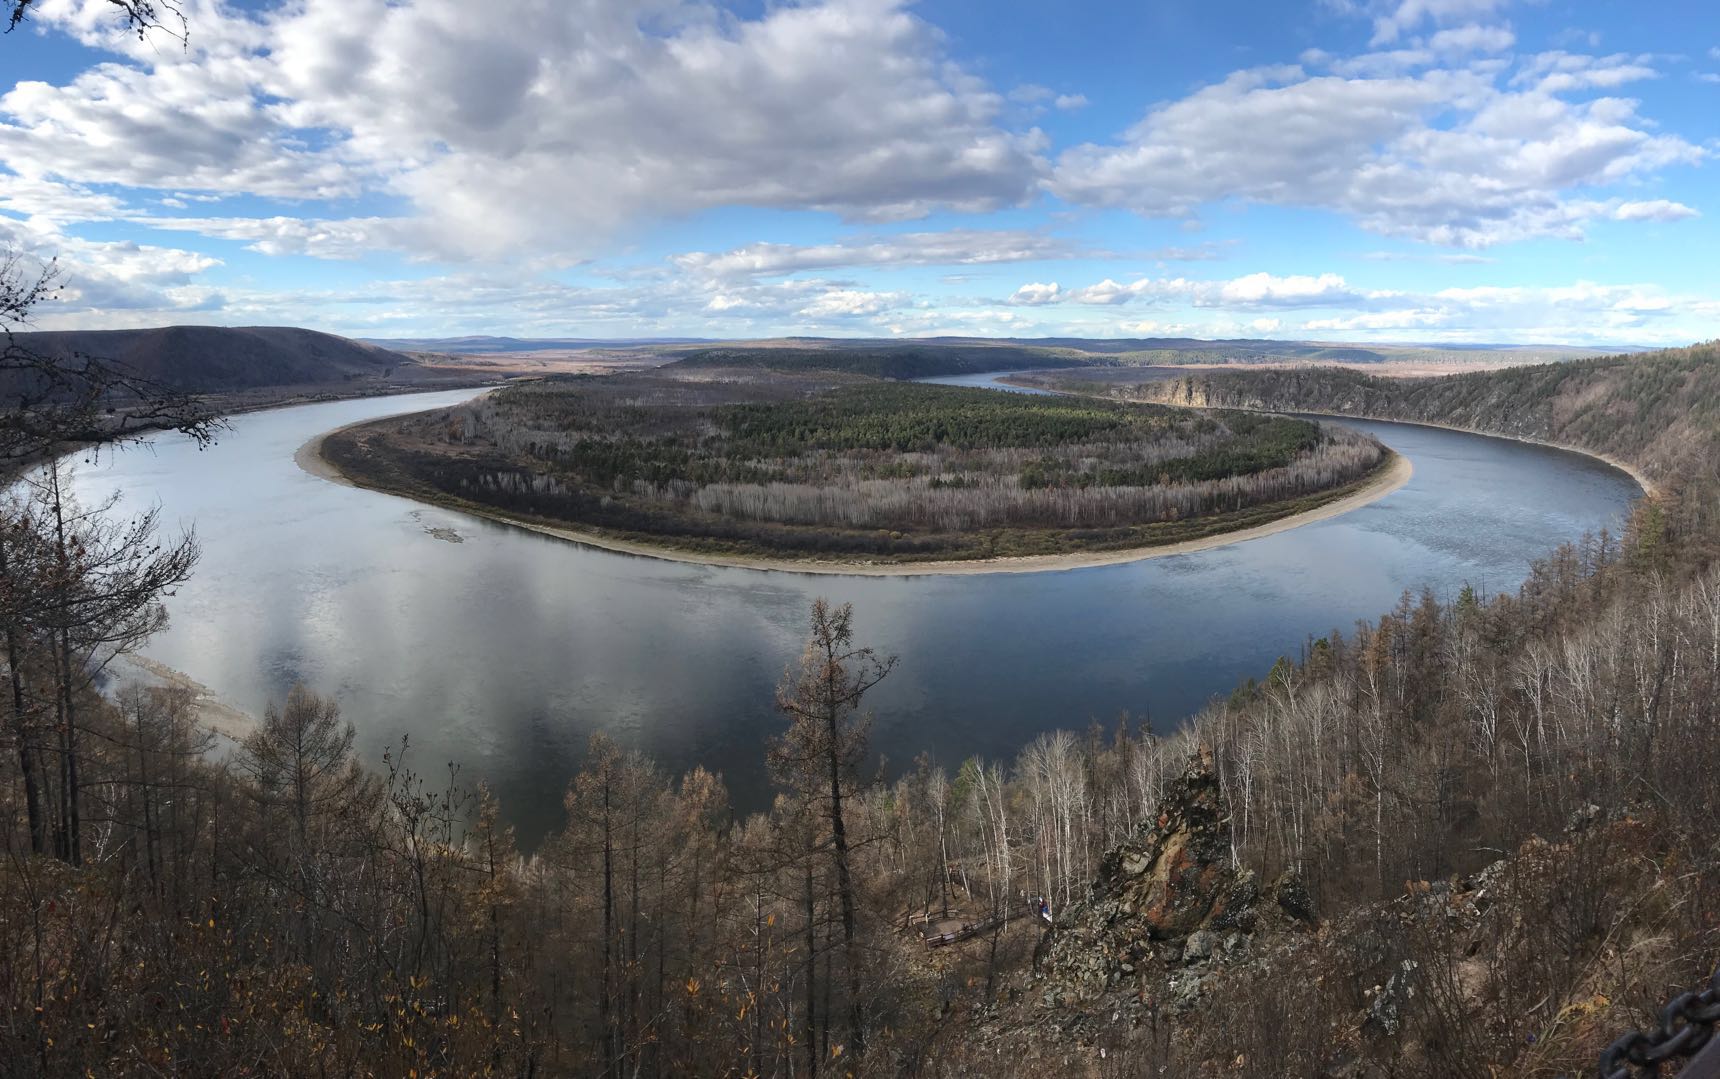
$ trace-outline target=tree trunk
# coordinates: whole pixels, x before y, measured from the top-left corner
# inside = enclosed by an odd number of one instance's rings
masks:
[[[804,901],[806,964],[806,993],[803,1033],[806,1049],[808,1079],[816,1079],[818,1068],[819,1053],[816,1035],[816,932],[813,869],[809,860],[804,868]]]
[[[613,856],[610,810],[610,777],[606,774],[604,778],[602,809],[603,813],[603,938],[602,982],[599,1002],[600,1010],[600,1024],[604,1041],[605,1075],[619,1077],[619,1063],[612,1011],[612,987],[614,983],[614,927]]]
[[[10,676],[15,736],[18,741],[19,762],[24,781],[28,823],[32,853],[39,855],[45,853],[47,844],[46,826],[41,805],[41,794],[37,774],[38,762],[34,749],[34,739],[27,720],[27,708],[20,665],[22,657],[18,644],[16,629],[9,618],[3,634]],[[8,578],[10,569],[4,536],[0,534],[0,580]]]
[[[844,936],[844,948],[847,965],[847,980],[850,997],[849,1006],[852,1050],[857,1057],[865,1053],[864,1007],[861,996],[860,962],[857,933],[854,887],[851,879],[848,843],[842,806],[840,740],[837,729],[838,713],[833,701],[828,713],[831,818],[834,857]]]

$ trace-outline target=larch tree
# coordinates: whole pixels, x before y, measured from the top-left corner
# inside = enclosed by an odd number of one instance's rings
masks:
[[[851,1048],[857,1056],[864,1054],[866,1038],[856,891],[843,799],[868,751],[869,720],[859,712],[863,697],[895,668],[896,657],[881,657],[871,648],[854,645],[852,604],[833,607],[821,597],[813,605],[808,636],[798,669],[787,673],[777,695],[778,708],[790,719],[787,731],[770,745],[770,763],[781,784],[809,804],[818,806],[829,830],[828,840],[840,908],[847,979]]]

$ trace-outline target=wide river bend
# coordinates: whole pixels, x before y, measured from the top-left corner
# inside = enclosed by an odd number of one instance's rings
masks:
[[[172,624],[147,645],[145,655],[204,684],[224,703],[255,716],[297,681],[338,698],[368,762],[409,734],[414,767],[433,774],[456,760],[466,780],[488,779],[528,845],[559,822],[561,797],[591,731],[605,729],[677,772],[698,762],[723,773],[741,810],[768,804],[763,742],[781,727],[772,692],[798,651],[812,598],[853,601],[861,641],[901,657],[897,671],[870,696],[874,746],[898,769],[926,751],[951,767],[972,753],[1007,759],[1040,732],[1132,716],[1166,728],[1315,636],[1374,617],[1423,584],[1448,597],[1467,582],[1489,593],[1517,588],[1533,559],[1587,532],[1618,528],[1639,487],[1620,471],[1576,453],[1423,427],[1347,420],[1411,459],[1415,474],[1405,488],[1342,516],[1230,546],[1126,564],[1040,573],[867,577],[704,566],[605,551],[319,479],[295,465],[294,452],[311,437],[359,420],[450,405],[477,391],[463,390],[308,405],[240,416],[215,448],[200,452],[186,439],[169,435],[78,469],[76,491],[88,502],[116,492],[127,510],[158,504],[167,526],[195,526],[204,554],[194,578],[167,602]]]

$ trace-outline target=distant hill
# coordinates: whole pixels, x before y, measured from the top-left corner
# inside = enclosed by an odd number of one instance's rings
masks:
[[[176,326],[133,330],[28,332],[15,335],[16,343],[46,357],[69,359],[78,355],[122,364],[138,375],[180,392],[215,393],[276,387],[389,379],[403,368],[417,369],[418,361],[401,353],[317,331],[286,327],[242,327]]]
[[[996,370],[1036,365],[1041,357],[1052,357],[1051,367],[1060,359],[1103,365],[1138,366],[1332,364],[1413,364],[1455,368],[1482,365],[1511,365],[1552,362],[1630,351],[1626,349],[1605,350],[1561,345],[1352,343],[1259,339],[1204,339],[1177,337],[1133,338],[992,338],[950,336],[908,339],[888,338],[825,338],[803,337],[712,343],[712,349],[896,354],[903,350],[974,352],[981,349],[992,361],[1007,356],[1031,357],[1032,363],[1005,360],[980,369]],[[695,355],[704,350],[665,349]]]
[[[425,351],[456,355],[484,355],[571,350],[637,350],[665,355],[703,356],[707,349],[733,353],[737,350],[862,353],[898,356],[904,351],[985,350],[992,361],[1007,356],[1032,357],[1036,365],[1043,356],[1067,359],[1086,358],[1093,363],[1133,365],[1333,363],[1362,364],[1411,362],[1450,365],[1538,363],[1606,354],[1605,350],[1555,345],[1475,344],[1391,344],[1243,339],[1207,340],[1177,337],[1137,338],[993,338],[948,336],[921,338],[826,338],[805,336],[749,340],[670,337],[642,338],[527,338],[477,335],[442,338],[366,338],[365,343],[401,351]],[[1008,369],[1032,365],[1005,358],[985,368],[966,367],[942,373]],[[830,366],[811,357],[789,361],[777,355],[770,365]]]
[[[536,339],[477,335],[446,338],[361,338],[364,343],[386,348],[411,351],[427,351],[463,355],[574,349],[677,345],[706,343],[711,339],[674,337],[626,339],[547,338]]]
[[[761,368],[790,371],[799,370],[841,371],[887,379],[914,379],[994,371],[1083,366],[1099,361],[1074,352],[1000,344],[907,344],[840,345],[832,347],[798,347],[787,345],[713,347],[686,352],[672,367],[732,368]]]

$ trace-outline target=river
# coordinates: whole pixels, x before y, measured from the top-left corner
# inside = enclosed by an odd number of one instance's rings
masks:
[[[74,488],[86,502],[117,492],[125,509],[158,504],[169,527],[194,526],[204,551],[194,578],[167,601],[171,625],[149,642],[144,654],[206,685],[226,704],[257,716],[296,681],[338,698],[368,763],[409,734],[413,766],[432,775],[454,760],[467,780],[487,779],[528,846],[559,821],[562,794],[591,731],[605,729],[677,772],[698,762],[723,773],[741,810],[769,803],[763,743],[783,725],[773,708],[773,690],[798,651],[812,598],[853,601],[860,641],[901,657],[897,670],[870,695],[874,747],[898,770],[926,751],[951,767],[971,753],[1007,759],[1040,732],[1132,717],[1165,729],[1319,634],[1375,616],[1423,584],[1448,597],[1467,582],[1488,593],[1516,589],[1533,559],[1586,532],[1619,528],[1638,487],[1624,474],[1580,454],[1417,426],[1351,421],[1411,459],[1416,472],[1406,487],[1346,515],[1222,548],[1119,565],[1040,573],[867,577],[701,566],[599,550],[320,479],[297,467],[292,455],[310,437],[358,420],[452,404],[472,390],[316,404],[245,415],[208,451],[172,434],[79,468]]]

